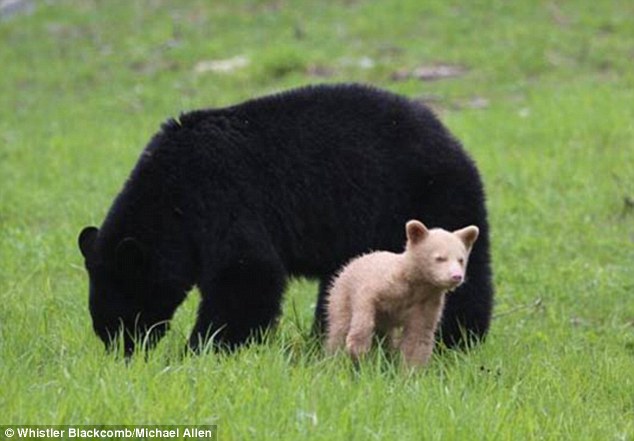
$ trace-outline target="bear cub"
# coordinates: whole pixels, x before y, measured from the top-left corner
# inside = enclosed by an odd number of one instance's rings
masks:
[[[344,346],[346,350],[356,360],[369,350],[375,332],[386,336],[394,349],[399,349],[408,366],[421,366],[427,363],[432,353],[435,339],[434,335],[442,314],[446,295],[464,282],[469,254],[479,234],[478,226],[470,226],[451,232],[439,228],[429,229],[416,219],[406,223],[407,242],[404,252],[400,254],[384,251],[374,252],[355,258],[345,266],[331,285],[328,307],[328,336],[326,350],[331,353]]]

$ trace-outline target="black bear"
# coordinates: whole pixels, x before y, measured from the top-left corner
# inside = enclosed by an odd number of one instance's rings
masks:
[[[489,235],[483,186],[475,164],[452,135],[425,105],[373,87],[348,84],[309,86],[223,108],[194,111],[166,121],[144,150],[123,189],[115,200],[101,228],[85,227],[78,239],[90,280],[90,308],[94,329],[107,346],[122,333],[126,353],[131,353],[139,336],[155,343],[166,331],[171,317],[190,289],[196,284],[203,295],[189,345],[198,350],[210,337],[220,346],[235,347],[276,322],[287,278],[294,276],[314,277],[320,281],[314,328],[318,331],[325,328],[327,287],[339,268],[355,256],[373,250],[401,251],[405,240],[402,224],[411,219],[421,219],[429,226],[454,230],[470,224],[479,226],[480,237],[472,252],[466,283],[448,298],[440,330],[441,337],[449,347],[484,338],[489,326],[493,297],[489,251]]]

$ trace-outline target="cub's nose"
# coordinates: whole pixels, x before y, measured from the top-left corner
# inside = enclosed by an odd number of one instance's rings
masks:
[[[454,282],[458,283],[462,282],[463,278],[462,274],[455,273],[451,275],[451,280]]]

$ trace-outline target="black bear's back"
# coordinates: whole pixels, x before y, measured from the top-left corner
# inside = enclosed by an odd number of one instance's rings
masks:
[[[194,111],[180,116],[179,120],[166,124],[151,149],[171,165],[170,175],[181,175],[192,201],[188,205],[198,208],[197,216],[222,231],[233,229],[232,224],[253,222],[267,235],[291,273],[319,276],[333,271],[352,256],[373,249],[401,250],[404,240],[403,225],[408,219],[419,218],[432,226],[444,224],[445,228],[464,226],[451,207],[452,197],[459,203],[466,200],[465,211],[472,210],[471,197],[460,187],[463,180],[472,187],[475,169],[466,154],[431,112],[423,105],[391,93],[361,85],[333,85],[308,87],[257,99],[226,108]]]

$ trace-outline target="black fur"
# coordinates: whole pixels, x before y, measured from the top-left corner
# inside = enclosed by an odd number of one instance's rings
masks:
[[[378,89],[358,85],[310,86],[246,102],[232,107],[191,112],[165,123],[147,146],[100,229],[85,229],[79,240],[90,278],[90,309],[95,330],[107,344],[123,325],[127,351],[132,351],[134,338],[150,330],[151,341],[156,341],[167,330],[167,324],[189,289],[197,284],[203,296],[189,345],[196,349],[213,334],[217,343],[235,346],[274,323],[279,313],[282,296],[288,276],[305,276],[321,280],[314,329],[324,329],[326,288],[333,274],[352,257],[370,250],[401,251],[405,242],[404,225],[409,219],[419,219],[429,226],[453,230],[473,223],[480,228],[480,237],[471,255],[467,283],[449,296],[442,324],[442,337],[449,346],[465,342],[463,333],[479,339],[488,331],[493,297],[489,252],[489,235],[483,188],[476,166],[457,142],[424,105]]]

